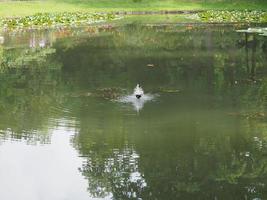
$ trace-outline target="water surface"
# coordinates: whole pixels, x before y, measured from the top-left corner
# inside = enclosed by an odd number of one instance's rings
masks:
[[[236,33],[240,26],[198,26],[182,25],[146,26],[134,23],[121,26],[107,25],[99,28],[91,27],[72,30],[67,29],[40,31],[29,31],[3,34],[6,40],[0,47],[0,177],[0,200],[22,199],[29,200],[145,199],[158,200],[187,199],[267,199],[267,123],[266,112],[267,78],[267,38],[255,34],[247,35]],[[131,94],[137,83],[140,83],[146,92],[155,95],[154,101],[148,101],[137,111],[133,104],[117,101],[121,97]]]

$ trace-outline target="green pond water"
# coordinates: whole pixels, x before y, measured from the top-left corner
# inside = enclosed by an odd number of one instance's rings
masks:
[[[126,25],[104,25],[100,27],[88,27],[72,30],[68,29],[3,33],[4,39],[0,47],[0,200],[100,200],[104,199],[125,200],[132,199],[141,200],[210,200],[262,200],[267,199],[267,50],[267,38],[256,34],[235,33],[241,26],[199,26],[181,25],[147,26],[134,23]],[[124,103],[116,100],[130,94],[139,82],[146,93],[154,94],[154,99],[146,102],[137,108],[134,103]]]

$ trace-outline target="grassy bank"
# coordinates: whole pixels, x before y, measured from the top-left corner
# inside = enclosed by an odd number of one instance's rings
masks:
[[[24,1],[0,2],[0,17],[24,16],[28,15],[32,15],[36,13],[43,12],[75,12],[79,11],[84,12],[101,12],[124,11],[147,11],[170,10],[211,10],[209,9],[218,10],[234,10],[232,9],[241,10],[247,9],[254,10],[267,10],[267,3],[262,0],[257,0],[252,2],[248,0],[244,0],[230,1],[232,0],[218,1],[219,2],[208,0],[193,0],[189,1],[181,0],[137,0],[138,2],[134,2],[134,0],[92,0],[86,1],[70,0],[60,1],[50,0],[44,1]]]
[[[240,22],[245,23],[256,22],[267,22],[267,4],[262,0],[256,0],[252,3],[247,0],[193,0],[189,1],[181,0],[100,0],[69,0],[15,1],[0,2],[0,30],[9,30],[29,28],[41,28],[84,25],[102,21],[109,21],[118,18],[114,15],[104,14],[93,15],[94,12],[101,12],[138,11],[158,11],[167,10],[171,11],[188,10],[193,11],[206,10],[206,12],[196,14],[174,15],[165,16],[163,15],[130,16],[126,17],[124,21],[142,21],[148,23],[157,23],[206,22],[226,23],[231,22]],[[252,12],[248,10],[253,10]]]

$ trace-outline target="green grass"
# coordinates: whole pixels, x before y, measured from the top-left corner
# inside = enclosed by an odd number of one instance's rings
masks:
[[[169,14],[164,15],[160,15],[156,14],[157,15],[129,15],[125,17],[122,19],[109,22],[109,23],[120,24],[130,24],[134,23],[143,24],[162,24],[181,23],[188,23],[201,22],[198,20],[189,18],[189,15],[181,14],[173,14],[167,15]]]
[[[40,12],[62,12],[66,11],[71,12],[82,11],[86,11],[87,9],[80,6],[67,3],[65,3],[59,2],[61,3],[53,2],[39,2],[37,1],[33,2],[29,2],[19,1],[17,2],[0,2],[0,16],[4,17],[21,16],[31,15]]]
[[[0,2],[0,16],[5,17],[20,16],[31,15],[40,12],[74,12],[78,11],[87,12],[95,12],[128,11],[147,11],[170,10],[206,10],[213,9],[217,10],[228,9],[235,9],[242,10],[246,9],[263,10],[267,10],[267,3],[262,0],[255,0],[252,2],[248,0],[228,0],[215,2],[210,0],[193,0],[189,1],[183,0],[143,0],[140,2],[133,2],[133,0],[90,0],[86,1],[68,0],[63,1],[63,0],[56,1],[56,0],[46,0],[41,1],[32,1]]]

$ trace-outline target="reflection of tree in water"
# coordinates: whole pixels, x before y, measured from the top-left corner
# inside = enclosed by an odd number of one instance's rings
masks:
[[[126,147],[122,149],[114,149],[109,157],[105,158],[101,158],[93,151],[88,155],[88,159],[81,169],[82,174],[88,179],[88,189],[91,195],[95,197],[103,197],[111,195],[115,199],[135,199],[141,196],[146,187],[146,183],[142,175],[139,171],[138,162],[139,157],[137,153],[132,148]]]
[[[236,45],[239,36],[233,32],[207,30],[208,34],[203,30],[190,32],[194,36],[188,36],[188,32],[154,31],[148,31],[144,28],[135,34],[130,34],[131,40],[126,40],[131,32],[124,32],[89,40],[78,48],[68,49],[63,53],[59,50],[62,59],[64,72],[72,78],[73,82],[77,81],[82,86],[104,87],[118,85],[134,85],[138,79],[151,88],[161,87],[183,87],[187,89],[184,101],[192,114],[187,121],[183,121],[184,115],[178,107],[182,103],[183,93],[171,102],[165,104],[165,109],[159,111],[159,107],[149,110],[152,114],[141,122],[132,121],[134,129],[126,123],[122,124],[124,118],[116,116],[119,110],[110,110],[106,109],[97,112],[104,114],[98,118],[93,110],[88,110],[81,115],[81,131],[76,137],[76,144],[80,154],[86,157],[87,161],[81,169],[82,174],[88,178],[89,192],[95,196],[101,197],[112,194],[115,199],[226,199],[265,198],[267,194],[265,193],[267,176],[266,167],[266,128],[259,119],[246,121],[239,113],[249,108],[253,110],[265,109],[263,99],[266,94],[266,80],[255,84],[248,80],[253,72],[257,78],[265,75],[264,52],[260,47],[264,42],[260,41],[256,43],[254,58],[250,58],[260,74],[255,69],[247,71],[247,64],[244,49]],[[128,143],[135,144],[131,151],[140,156],[138,160],[138,173],[142,174],[142,179],[145,185],[131,184],[129,153],[124,152]],[[208,109],[224,108],[237,111],[233,117],[223,117],[211,122],[212,115],[203,113],[198,116],[193,107],[197,110],[201,107]],[[156,67],[150,69],[145,66],[152,61]],[[99,124],[100,127],[85,127],[90,121],[91,125]],[[85,120],[89,112],[95,119]],[[81,71],[77,72],[72,66],[80,66]],[[227,116],[227,113],[219,113],[218,116]],[[120,155],[125,155],[125,160],[120,160]],[[72,55],[80,55],[75,59],[71,58]],[[148,126],[153,123],[160,127]],[[95,138],[99,132],[101,137]],[[259,149],[259,143],[264,144]],[[167,116],[163,120],[160,116]],[[200,121],[200,126],[195,125]],[[85,105],[81,104],[84,110]],[[205,127],[206,123],[210,128]],[[161,98],[168,94],[163,94]],[[200,105],[195,104],[200,101]]]
[[[264,48],[260,48],[260,47],[265,45],[265,41],[263,40],[259,40],[256,36],[256,34],[252,34],[244,33],[244,39],[240,39],[238,42],[238,44],[239,46],[244,48],[245,50],[245,60],[247,73],[250,75],[249,78],[252,81],[257,81],[255,80],[256,72],[256,59],[257,49],[264,52],[265,51]]]
[[[133,87],[140,79],[149,88],[167,87],[176,89],[179,87],[187,89],[181,94],[161,94],[161,100],[166,96],[164,109],[150,105],[139,115],[140,122],[135,118],[128,119],[125,115],[117,115],[122,111],[113,104],[92,97],[70,98],[67,107],[72,109],[80,123],[80,132],[74,138],[75,148],[87,159],[80,171],[88,180],[88,189],[92,195],[98,197],[111,196],[115,199],[223,199],[266,198],[266,132],[265,119],[247,120],[238,115],[240,111],[250,109],[265,110],[267,81],[263,80],[257,84],[240,80],[247,80],[250,74],[264,77],[265,73],[266,50],[258,48],[265,42],[260,41],[255,44],[257,49],[249,59],[254,63],[254,70],[247,70],[247,61],[244,49],[234,45],[240,37],[232,31],[192,30],[172,31],[167,28],[163,30],[148,28],[129,27],[131,29],[107,34],[102,37],[66,39],[54,44],[54,46],[31,51],[17,49],[3,52],[5,66],[13,66],[13,70],[6,67],[8,76],[1,76],[0,97],[1,129],[9,131],[9,127],[16,135],[11,137],[28,139],[40,133],[34,130],[42,130],[47,133],[49,119],[55,119],[59,114],[52,109],[60,106],[68,92],[81,89],[99,88],[113,86]],[[236,109],[238,113],[231,117],[224,113],[219,113],[212,116],[212,112],[196,113],[203,108],[208,110],[225,109]],[[183,105],[191,115],[185,120],[187,113],[183,113]],[[150,68],[146,65],[152,62],[155,67]],[[229,104],[235,100],[235,105]],[[102,103],[104,107],[98,107]]]
[[[61,65],[53,60],[49,57],[55,53],[55,49],[51,48],[37,48],[35,49],[19,49],[5,50],[3,54],[2,62],[0,68],[2,72],[9,68],[19,69],[20,68],[33,68],[31,69],[36,70],[39,68],[43,66],[44,70],[51,69],[60,69]],[[8,70],[7,73],[9,73]]]
[[[184,134],[177,135],[177,131],[181,132],[182,128],[175,130],[168,129],[170,139],[163,139],[167,135],[159,137],[157,140],[152,140],[153,144],[149,142],[152,139],[144,138],[146,142],[140,147],[136,149],[140,156],[140,167],[145,175],[144,177],[153,195],[153,198],[164,199],[212,199],[216,198],[221,199],[243,199],[246,197],[266,197],[265,187],[267,175],[266,167],[267,161],[265,154],[267,149],[266,145],[260,148],[258,142],[255,142],[253,137],[256,133],[252,130],[239,128],[248,125],[244,121],[235,128],[218,118],[218,120],[211,122],[219,125],[208,125],[211,127],[200,126],[196,126],[190,130],[183,130]],[[257,126],[259,132],[266,132],[266,127]],[[144,145],[148,145],[153,149],[146,148],[150,153],[148,157]],[[247,190],[248,187],[254,188],[254,192]],[[199,124],[208,124],[208,122],[200,121]],[[158,148],[159,146],[165,149],[159,152]],[[183,124],[178,119],[176,124]],[[261,135],[256,140],[265,136]],[[261,142],[266,144],[265,139]],[[258,124],[258,122],[253,122],[253,124]],[[167,128],[162,127],[162,131]],[[193,122],[190,126],[194,127]]]
[[[38,141],[45,143],[49,142],[49,129],[50,125],[49,118],[59,114],[55,112],[51,112],[51,109],[58,106],[58,103],[62,97],[62,94],[56,89],[60,83],[59,77],[60,63],[52,59],[50,54],[54,54],[55,50],[51,48],[36,49],[20,48],[3,48],[2,61],[0,64],[1,71],[0,76],[1,81],[0,90],[0,122],[1,138],[8,138],[21,139],[25,140],[29,143],[35,143]]]
[[[60,94],[51,88],[51,83],[57,84],[55,79],[53,81],[53,76],[49,77],[51,75],[43,73],[37,74],[33,73],[33,71],[27,69],[22,71],[13,71],[13,77],[6,77],[6,74],[0,74],[1,81],[0,94],[0,110],[1,114],[0,119],[0,128],[2,131],[1,136],[8,138],[13,138],[26,140],[31,143],[35,143],[37,141],[42,140],[47,143],[48,139],[49,130],[50,125],[49,118],[58,113],[50,111],[57,106],[61,96]]]
[[[199,199],[227,199],[266,198],[267,162],[266,156],[267,150],[266,136],[260,133],[266,133],[266,126],[256,121],[237,120],[236,122],[227,121],[236,118],[226,119],[217,116],[210,126],[205,126],[210,117],[203,114],[183,121],[183,115],[175,114],[169,110],[165,114],[162,110],[154,112],[148,119],[141,116],[141,121],[129,120],[118,127],[113,122],[105,126],[98,138],[89,133],[95,129],[84,130],[76,135],[75,141],[81,155],[87,159],[80,170],[88,180],[88,189],[91,195],[98,197],[113,196],[114,199]],[[179,125],[168,124],[167,113],[171,115],[174,122]],[[133,143],[135,147],[129,147],[127,143]],[[158,117],[157,112],[167,117]],[[196,125],[194,121],[199,121],[200,125]],[[156,128],[150,125],[157,124]],[[121,133],[121,129],[127,131]],[[120,121],[124,119],[116,119]]]

